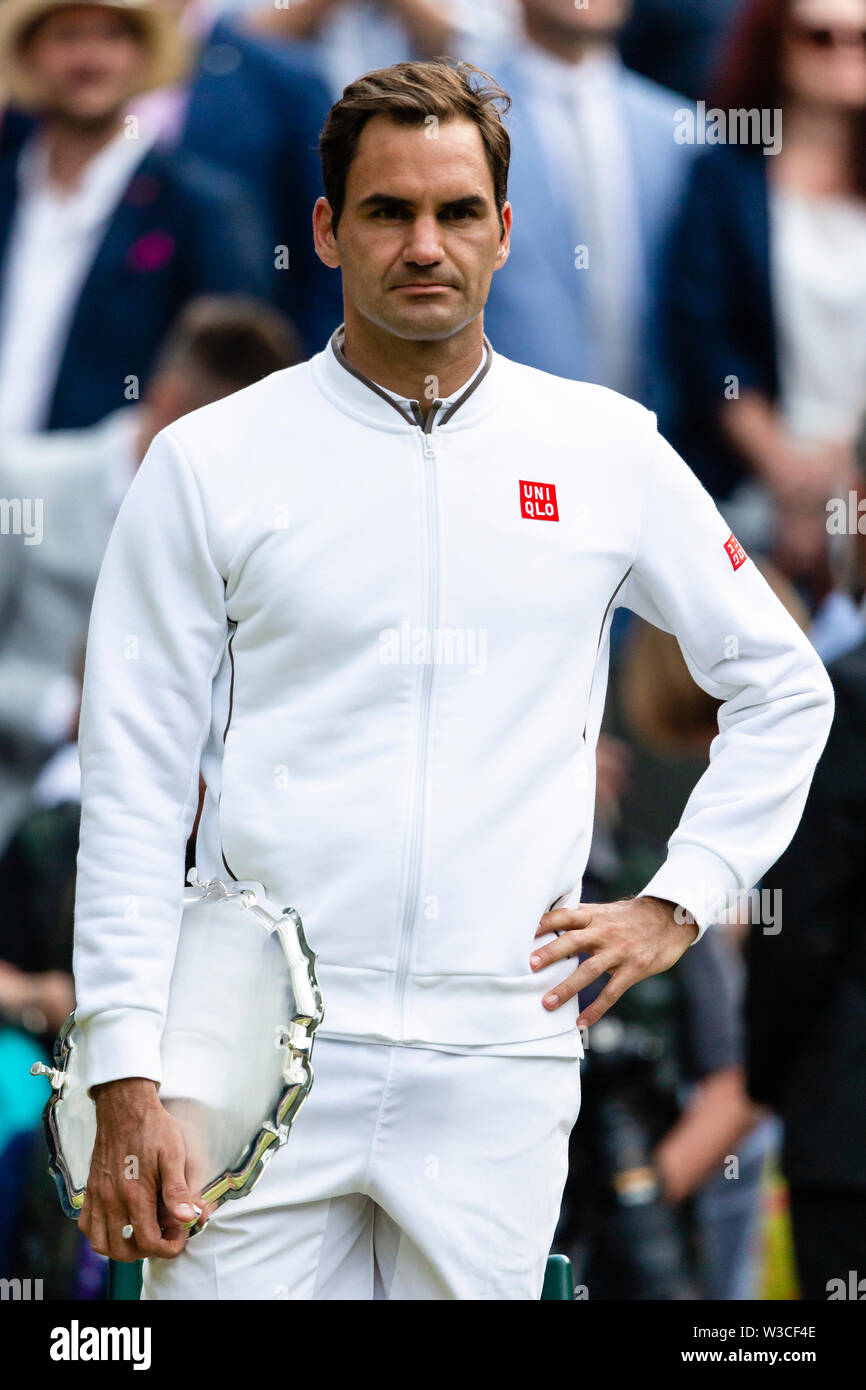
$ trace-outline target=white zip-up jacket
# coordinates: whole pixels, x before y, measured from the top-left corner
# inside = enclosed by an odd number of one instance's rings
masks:
[[[277,903],[296,906],[318,958],[327,1032],[358,1038],[444,1046],[543,1044],[575,1030],[577,999],[550,1013],[540,1001],[570,970],[564,961],[533,974],[528,963],[540,915],[554,904],[577,905],[594,816],[594,753],[605,698],[610,620],[620,604],[676,634],[695,680],[723,703],[710,763],[690,798],[664,864],[643,891],[684,905],[704,929],[731,893],[752,887],[790,841],[832,719],[832,687],[813,648],[733,538],[709,496],[642,407],[608,390],[547,375],[492,352],[470,386],[424,421],[347,364],[337,332],[319,355],[183,417],[156,436],[122,505],[104,557],[90,622],[80,735],[83,794],[76,904],[75,971],[79,1018],[88,1031],[89,1085],[127,1075],[160,1078],[159,1046],[180,919],[186,845],[197,805],[199,765],[208,788],[196,846],[199,876],[259,881]]]

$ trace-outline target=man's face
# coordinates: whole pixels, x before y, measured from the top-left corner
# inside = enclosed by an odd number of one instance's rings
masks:
[[[78,5],[49,15],[43,20],[26,46],[22,55],[45,93],[44,104],[47,111],[87,123],[106,118],[125,103],[145,60],[142,43],[121,15],[95,6]]]
[[[405,127],[377,114],[365,124],[347,179],[345,202],[335,238],[326,235],[327,203],[317,204],[317,241],[325,263],[342,267],[344,300],[362,316],[400,338],[422,341],[449,338],[483,311],[493,272],[507,259],[510,205],[503,207],[504,238],[501,233],[494,200],[493,182],[479,129],[471,120],[455,119],[435,126]]]
[[[632,8],[632,0],[589,0],[582,6],[578,7],[574,0],[521,0],[524,16],[531,23],[560,31],[565,35],[582,35],[603,38],[615,36],[623,28]]]

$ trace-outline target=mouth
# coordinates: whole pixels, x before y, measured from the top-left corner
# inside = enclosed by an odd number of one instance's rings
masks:
[[[434,294],[444,292],[453,288],[452,286],[440,283],[410,283],[394,287],[395,289],[414,294]]]

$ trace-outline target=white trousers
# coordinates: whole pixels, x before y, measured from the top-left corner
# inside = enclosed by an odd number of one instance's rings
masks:
[[[176,1260],[145,1261],[143,1300],[370,1300],[538,1300],[566,1179],[568,1138],[580,1108],[580,1073],[577,1059],[463,1055],[409,1047],[318,1038],[313,1049],[314,1082],[288,1138],[248,1197],[226,1203]]]

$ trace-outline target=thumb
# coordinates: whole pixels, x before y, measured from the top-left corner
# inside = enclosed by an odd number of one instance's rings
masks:
[[[182,1152],[163,1153],[160,1158],[160,1186],[163,1205],[167,1213],[183,1224],[190,1224],[196,1220],[193,1198],[186,1180],[184,1170],[184,1156]]]

